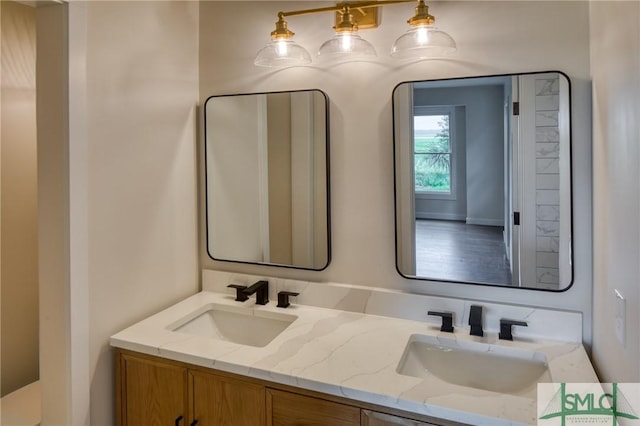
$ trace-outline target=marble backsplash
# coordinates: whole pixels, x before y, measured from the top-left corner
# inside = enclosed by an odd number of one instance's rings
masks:
[[[277,300],[277,293],[284,290],[301,293],[290,301],[297,304],[420,321],[427,323],[440,323],[440,318],[427,315],[428,310],[453,312],[455,327],[467,328],[470,305],[477,304],[483,306],[484,331],[490,333],[498,333],[500,318],[527,321],[529,327],[513,327],[514,339],[532,339],[539,338],[582,343],[582,314],[578,312],[547,309],[517,305],[500,304],[481,301],[430,296],[338,283],[301,281],[267,276],[262,276],[210,270],[202,270],[202,290],[233,295],[236,291],[226,286],[230,284],[250,285],[259,280],[269,280],[269,298],[274,305]]]

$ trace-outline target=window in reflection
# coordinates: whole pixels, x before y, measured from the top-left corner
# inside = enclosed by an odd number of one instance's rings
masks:
[[[414,144],[416,193],[427,193],[451,194],[451,156],[452,152],[449,134],[449,115],[432,114],[434,115],[420,115],[414,116]]]
[[[456,162],[454,153],[456,142],[454,129],[449,124],[455,122],[455,108],[447,106],[437,106],[435,107],[415,107],[413,120],[414,167],[415,189],[416,197],[426,199],[455,199],[456,189]]]

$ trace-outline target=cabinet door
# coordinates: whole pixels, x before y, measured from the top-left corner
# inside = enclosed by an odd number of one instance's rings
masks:
[[[125,426],[180,426],[186,424],[187,404],[187,372],[185,368],[166,363],[158,362],[127,355],[122,355],[120,369],[121,400],[120,425]]]
[[[431,423],[425,423],[413,420],[368,410],[362,410],[362,426],[438,426]]]
[[[265,390],[264,386],[199,371],[189,370],[190,377],[192,410],[192,417],[198,426],[265,426]]]
[[[267,389],[267,426],[360,426],[360,408],[311,397],[271,389]]]

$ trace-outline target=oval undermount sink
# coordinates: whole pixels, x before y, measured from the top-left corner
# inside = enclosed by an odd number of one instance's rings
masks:
[[[239,307],[215,304],[210,304],[167,327],[172,331],[211,338],[256,347],[263,347],[267,345],[293,322],[298,318],[294,315],[265,311],[248,307]]]
[[[410,337],[397,369],[400,374],[421,378],[436,377],[445,382],[466,387],[535,398],[538,382],[551,382],[546,356],[540,352],[498,345],[415,334]]]

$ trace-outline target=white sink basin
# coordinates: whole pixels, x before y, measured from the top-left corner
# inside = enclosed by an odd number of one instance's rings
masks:
[[[264,347],[296,320],[297,316],[288,314],[265,311],[252,308],[231,306],[218,304],[209,304],[176,322],[168,327],[172,331],[227,341],[249,346]]]
[[[400,374],[422,378],[435,376],[441,380],[456,385],[496,392],[536,398],[537,382],[551,382],[546,357],[543,353],[522,349],[490,344],[415,334],[411,336],[397,369]]]

